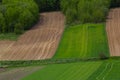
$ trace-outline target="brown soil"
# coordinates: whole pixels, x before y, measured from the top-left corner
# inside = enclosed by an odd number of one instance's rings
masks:
[[[7,70],[4,68],[0,68],[0,73],[5,72]]]
[[[120,56],[120,8],[114,8],[116,9],[111,9],[109,13],[108,19],[106,23],[106,27],[108,38],[109,45],[110,51],[110,55],[113,56]]]
[[[61,37],[63,33],[64,29],[64,25],[65,19],[64,15],[60,12],[50,12],[48,13],[44,13],[40,14],[41,16],[40,20],[39,20],[38,24],[36,24],[33,28],[22,35],[18,40],[19,41],[9,43],[3,42],[0,41],[0,60],[33,60],[48,59],[52,57],[55,53]],[[2,46],[4,47],[1,47]],[[1,49],[2,48],[4,49]],[[1,51],[2,50],[4,51]]]

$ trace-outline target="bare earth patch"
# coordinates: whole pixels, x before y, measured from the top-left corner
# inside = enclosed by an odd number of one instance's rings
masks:
[[[42,68],[43,67],[27,67],[23,68],[16,68],[11,70],[5,71],[0,73],[0,80],[20,80],[26,76],[33,73],[34,72]]]
[[[111,56],[120,56],[120,8],[114,8],[116,9],[111,9],[109,13],[108,19],[106,23],[106,27],[108,38],[109,45],[110,51]]]
[[[6,68],[0,68],[0,73],[7,71],[6,70]]]
[[[1,41],[0,44],[0,50],[4,50],[2,51],[0,51],[0,60],[33,60],[48,59],[52,57],[55,53],[57,48],[62,35],[64,30],[64,25],[65,19],[64,15],[60,12],[47,12],[49,13],[44,13],[40,14],[41,16],[39,21],[38,24],[36,24],[33,28],[22,35],[18,40],[18,41],[8,44],[7,43],[1,44]],[[2,46],[4,47],[1,47]],[[1,49],[2,48],[4,49]]]

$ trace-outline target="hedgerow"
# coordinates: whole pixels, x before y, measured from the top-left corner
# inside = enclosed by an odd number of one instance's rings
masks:
[[[24,61],[0,61],[0,67],[8,68],[13,67],[21,67],[32,66],[43,65],[54,64],[58,64],[69,63],[80,62],[93,61],[107,60],[109,58],[85,58],[87,59],[83,58],[85,59],[75,58],[68,58],[64,59],[52,59],[38,60],[32,60],[26,61],[28,60]]]
[[[26,30],[30,28],[31,28],[31,27],[38,19],[39,10],[37,4],[33,1],[35,0],[2,0],[2,5],[0,5],[0,32],[4,33],[8,32],[12,32],[19,33],[17,32],[21,33],[24,31],[22,30]],[[19,28],[18,26],[19,23]]]

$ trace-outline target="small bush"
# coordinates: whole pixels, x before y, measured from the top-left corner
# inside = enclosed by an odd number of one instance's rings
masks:
[[[108,59],[108,58],[105,54],[101,53],[100,55],[99,53],[99,56],[101,60]]]

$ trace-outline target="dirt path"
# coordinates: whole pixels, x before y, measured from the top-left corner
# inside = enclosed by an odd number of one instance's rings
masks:
[[[6,50],[3,52],[2,50],[0,53],[0,60],[35,60],[44,59],[48,58],[47,59],[52,57],[55,53],[61,37],[64,30],[64,25],[65,19],[64,15],[60,12],[50,12],[48,13],[42,13],[41,16],[40,20],[32,29],[28,31],[20,37],[18,41],[10,44],[11,45],[7,48],[6,46]],[[1,45],[7,45],[5,44],[7,43],[3,44]]]
[[[108,27],[106,27],[108,38],[109,45],[110,51],[111,56],[120,56],[120,8],[114,8],[116,9],[111,9],[109,13],[108,19],[106,25]]]
[[[10,70],[0,73],[0,80],[20,80],[26,76],[32,74],[32,73],[37,71],[38,70],[44,68],[42,67],[26,67],[24,68],[18,68]]]

